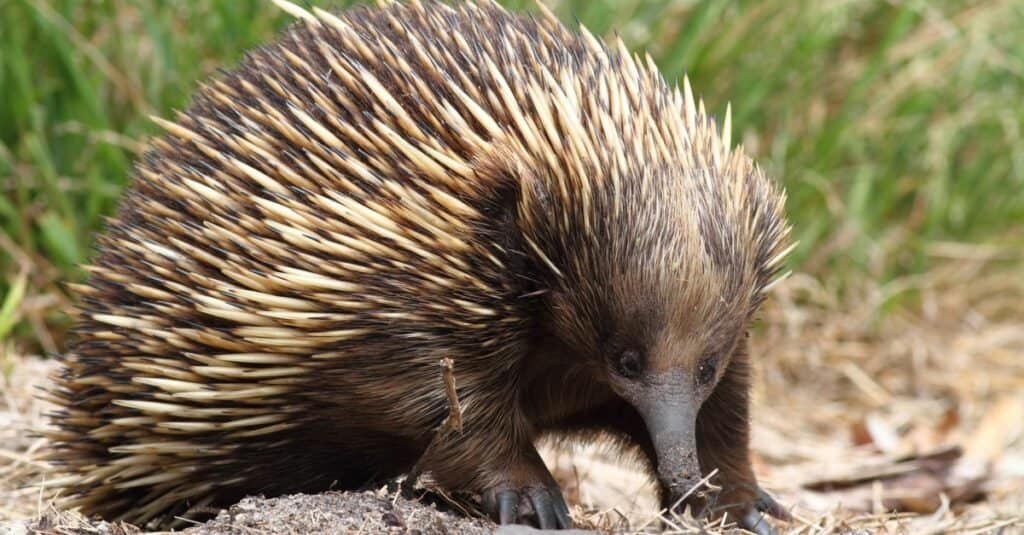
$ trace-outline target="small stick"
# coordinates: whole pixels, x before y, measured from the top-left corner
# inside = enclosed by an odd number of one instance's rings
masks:
[[[462,409],[458,397],[454,373],[454,361],[448,357],[440,359],[439,363],[449,405],[449,414],[435,430],[433,436],[417,462],[411,469],[402,483],[403,489],[412,491],[423,470],[422,461],[429,456],[438,442],[443,440],[450,431],[462,432],[463,428]]]
[[[449,406],[449,416],[443,421],[441,426],[461,433],[463,429],[462,410],[458,397],[453,368],[453,360],[447,357],[440,360],[440,364],[442,372],[442,377],[445,385]]]

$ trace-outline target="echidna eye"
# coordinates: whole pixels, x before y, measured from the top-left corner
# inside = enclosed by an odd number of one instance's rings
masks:
[[[618,373],[622,376],[629,379],[634,379],[638,377],[642,370],[642,364],[640,355],[638,351],[632,349],[621,352],[617,368]]]
[[[710,359],[705,359],[700,365],[697,372],[697,378],[700,385],[706,385],[714,378],[716,370],[713,361]]]

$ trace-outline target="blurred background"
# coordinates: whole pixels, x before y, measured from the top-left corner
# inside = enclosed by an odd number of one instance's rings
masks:
[[[712,113],[721,116],[732,103],[734,136],[789,192],[788,212],[799,244],[789,262],[794,275],[777,289],[754,332],[760,360],[754,447],[761,474],[795,505],[807,507],[808,522],[820,522],[837,501],[876,514],[894,510],[931,514],[938,522],[999,522],[1023,509],[1024,316],[1024,2],[1016,0],[769,0],[759,1],[601,0],[544,0],[567,23],[581,22],[598,35],[620,35],[632,49],[649,51],[670,81],[686,73]],[[265,0],[0,0],[0,389],[0,430],[0,449],[20,459],[2,466],[0,477],[29,477],[38,443],[20,431],[36,422],[40,411],[26,392],[53,366],[38,355],[61,351],[71,300],[61,284],[84,277],[76,265],[89,259],[94,237],[128,182],[132,163],[157,129],[148,116],[167,116],[186,106],[201,80],[235,64],[247,48],[271,39],[290,19]],[[867,481],[899,490],[894,497],[864,490],[864,462],[883,474]],[[13,491],[0,500],[0,518],[26,510]],[[534,11],[533,1],[501,1],[515,10]],[[310,3],[341,7],[351,2],[318,1]]]

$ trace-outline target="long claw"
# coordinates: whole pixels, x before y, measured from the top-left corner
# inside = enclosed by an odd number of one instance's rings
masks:
[[[557,523],[552,501],[551,494],[545,489],[532,489],[529,493],[529,497],[533,506],[540,529],[555,529]]]
[[[767,521],[767,515],[786,522],[792,520],[791,514],[774,499],[762,489],[758,488],[756,499],[747,508],[740,519],[740,527],[758,535],[777,535],[777,530]]]
[[[787,522],[792,520],[792,515],[779,503],[762,489],[759,489],[756,505],[757,510],[765,513],[777,519],[782,520]]]
[[[560,529],[569,529],[573,528],[573,522],[568,508],[560,493],[556,495],[554,502],[554,510]]]
[[[499,517],[499,523],[503,525],[515,523],[518,518],[519,495],[516,491],[510,490],[506,490],[499,492],[497,497]]]
[[[757,535],[777,535],[777,531],[758,510],[751,508],[744,515],[740,523],[740,527]]]

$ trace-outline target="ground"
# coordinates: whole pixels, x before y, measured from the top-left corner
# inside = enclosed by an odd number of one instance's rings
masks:
[[[1024,346],[1024,291],[1018,278],[1005,276],[993,256],[961,255],[924,276],[885,287],[848,288],[843,300],[812,277],[795,275],[776,288],[752,336],[759,371],[755,389],[753,445],[755,467],[764,486],[793,511],[794,521],[783,527],[783,533],[1024,533]],[[194,533],[267,533],[321,529],[350,533],[413,533],[411,526],[423,533],[472,533],[489,529],[483,520],[468,520],[421,505],[373,492],[245,501]],[[687,518],[666,519],[659,525],[650,484],[642,472],[596,444],[569,450],[544,447],[544,455],[574,507],[574,515],[583,527],[625,532],[651,530],[660,525],[677,533],[696,532],[701,526]],[[52,360],[7,353],[0,412],[0,519],[30,519],[48,515],[50,526],[84,525],[79,517],[55,514],[35,484],[49,475],[37,457],[46,444],[28,432],[44,423],[45,407],[31,396],[55,365]],[[916,292],[919,305],[888,312],[880,322],[878,311],[894,292]],[[75,531],[52,528],[52,533],[119,533],[130,528],[108,526]]]
[[[254,532],[269,535],[300,533],[348,534],[403,534],[416,532],[420,535],[447,535],[451,534],[484,535],[493,533],[493,525],[487,521],[439,511],[431,506],[398,498],[385,491],[367,492],[331,492],[318,495],[299,495],[270,499],[258,497],[247,498],[206,523],[183,529],[189,535],[246,535]],[[44,534],[89,533],[108,533],[112,535],[132,535],[142,532],[137,528],[126,524],[91,522],[76,514],[58,513],[54,511],[23,523],[25,533],[36,531]]]

